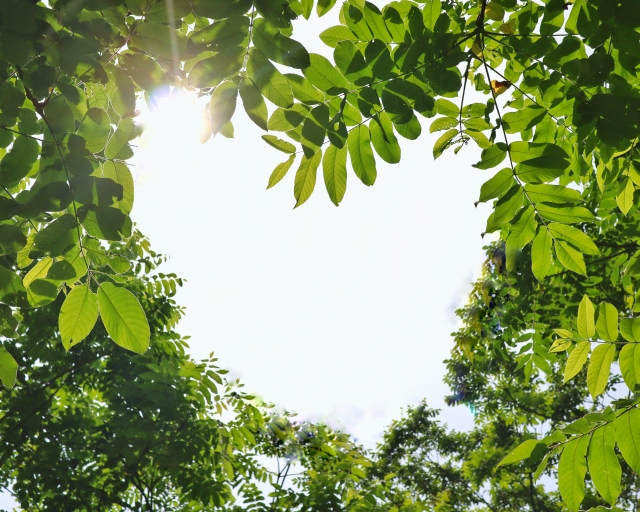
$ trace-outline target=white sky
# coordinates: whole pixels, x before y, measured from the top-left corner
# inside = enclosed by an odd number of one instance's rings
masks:
[[[450,151],[434,162],[431,149],[438,135],[428,134],[429,119],[423,122],[423,136],[417,141],[402,140],[402,163],[390,166],[378,159],[378,178],[374,187],[365,187],[350,170],[346,196],[339,209],[329,201],[320,170],[314,195],[301,207],[293,211],[293,180],[297,166],[273,189],[264,191],[272,169],[287,157],[260,140],[261,131],[245,115],[239,98],[234,120],[236,139],[216,138],[201,146],[197,139],[201,107],[192,107],[188,99],[178,98],[141,117],[148,126],[136,151],[136,200],[133,216],[156,250],[172,257],[166,267],[189,281],[176,298],[188,311],[178,331],[191,337],[192,354],[198,358],[214,351],[221,364],[242,379],[249,391],[309,419],[323,420],[346,429],[371,447],[389,422],[400,415],[400,408],[426,398],[431,406],[444,407],[443,361],[452,347],[451,333],[458,326],[453,310],[464,304],[472,279],[478,275],[483,256],[481,234],[488,214],[486,207],[473,208],[481,184],[494,174],[470,167],[479,159],[479,148],[467,147],[456,156]],[[337,24],[337,8],[324,18],[298,22],[293,34],[309,51],[328,55],[332,52],[316,36],[326,27]],[[455,428],[469,428],[472,418],[465,408],[447,408],[443,417]]]

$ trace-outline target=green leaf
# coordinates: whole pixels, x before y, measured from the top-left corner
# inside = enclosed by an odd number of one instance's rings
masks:
[[[261,138],[271,146],[285,153],[294,154],[297,148],[292,144],[286,141],[280,139],[272,135],[263,135]]]
[[[252,0],[191,0],[194,12],[197,16],[215,19],[215,20],[245,14],[251,8],[253,4]]]
[[[519,133],[531,129],[543,120],[547,113],[545,108],[535,105],[531,105],[526,108],[513,112],[505,113],[503,116],[504,125],[506,133]]]
[[[17,374],[18,364],[8,351],[2,346],[0,346],[0,380],[6,388],[12,388],[15,383]]]
[[[19,276],[13,272],[3,267],[0,267],[0,302],[14,307],[30,307],[25,288]]]
[[[637,408],[633,408],[617,417],[614,423],[616,430],[616,440],[621,453],[624,459],[630,467],[636,474],[640,474],[640,410]]]
[[[288,171],[292,165],[295,159],[295,155],[291,155],[288,160],[282,163],[278,164],[272,173],[269,179],[267,189],[271,188],[284,178]]]
[[[125,71],[117,67],[111,66],[108,69],[109,82],[107,84],[106,92],[112,108],[120,117],[131,117],[135,112],[135,87],[131,79]],[[92,107],[98,107],[98,105],[89,105]]]
[[[313,86],[309,80],[302,76],[293,74],[284,74],[292,90],[294,98],[303,103],[310,105],[316,105],[325,101],[325,95]],[[296,104],[291,108],[302,107],[302,105]]]
[[[453,118],[457,118],[460,112],[459,106],[448,100],[443,98],[436,99],[436,106],[438,114],[448,117]]]
[[[106,112],[97,108],[90,108],[78,129],[77,134],[83,137],[86,142],[86,149],[93,153],[98,153],[104,149],[110,134],[110,121]]]
[[[291,88],[287,80],[275,67],[260,50],[253,48],[249,52],[249,58],[247,62],[247,74],[257,88],[266,98],[277,106],[284,108],[288,108],[292,106],[294,100]]]
[[[307,158],[311,158],[321,147],[324,143],[329,125],[329,107],[326,105],[318,105],[311,110],[304,122],[301,133],[301,141],[304,153]]]
[[[88,285],[81,285],[73,288],[66,298],[60,310],[59,319],[59,327],[63,345],[67,351],[72,347],[77,344],[88,336],[92,330],[97,320],[99,312],[97,296],[91,291]]]
[[[243,80],[240,84],[239,90],[243,103],[244,108],[248,116],[257,126],[266,131],[268,128],[268,110],[262,95],[254,86],[250,81]]]
[[[295,177],[294,190],[294,196],[296,201],[295,209],[306,202],[312,193],[315,187],[317,170],[320,164],[322,156],[322,151],[317,151],[311,158],[303,157]]]
[[[106,158],[111,159],[125,160],[132,157],[133,153],[127,142],[131,140],[137,135],[134,122],[129,117],[121,120],[115,132],[111,137],[108,142],[105,149],[105,154]]]
[[[211,97],[209,107],[209,115],[211,131],[216,136],[222,129],[232,118],[236,108],[238,91],[238,85],[232,81],[226,81],[217,86]],[[253,119],[251,112],[249,117]],[[246,103],[245,104],[245,110],[247,110]]]
[[[434,159],[437,159],[451,143],[451,142],[459,133],[457,129],[451,129],[446,132],[438,139],[434,145],[433,149],[433,153]]]
[[[450,117],[441,117],[436,119],[431,123],[430,128],[430,133],[433,133],[437,131],[447,130],[450,129],[458,124],[458,120],[454,118]]]
[[[610,343],[598,345],[593,351],[590,360],[587,375],[587,385],[591,395],[595,401],[597,396],[603,393],[607,385],[610,372],[610,367],[615,355],[615,345]]]
[[[513,220],[511,224],[505,250],[506,254],[506,262],[507,270],[511,271],[515,270],[515,266],[517,253],[529,243],[534,237],[536,232],[537,224],[535,220],[535,210],[531,205],[521,210]]]
[[[347,27],[343,25],[337,25],[329,28],[323,31],[319,36],[322,41],[329,47],[334,48],[342,41],[358,41],[358,39],[352,31]]]
[[[153,5],[145,14],[146,21],[163,22],[178,20],[187,16],[191,11],[191,5],[189,0],[160,0]]]
[[[393,164],[399,162],[401,157],[401,150],[393,130],[393,126],[388,116],[384,111],[372,118],[369,124],[372,145],[378,154],[385,162]]]
[[[563,207],[540,203],[535,206],[539,214],[546,219],[566,224],[575,223],[589,222],[594,220],[594,215],[587,209],[583,207]]]
[[[15,139],[10,150],[0,161],[0,185],[5,186],[13,186],[27,175],[36,161],[40,152],[40,147],[37,140],[19,134]]]
[[[433,31],[435,27],[437,21],[442,9],[441,0],[428,0],[423,9],[423,19],[425,27],[431,31]]]
[[[525,199],[523,189],[519,184],[515,184],[511,189],[501,196],[495,204],[495,208],[494,212],[487,221],[486,232],[492,232],[500,228],[503,224],[512,220],[518,211],[523,206]]]
[[[316,11],[319,17],[321,17],[328,13],[333,7],[336,3],[337,0],[318,0]]]
[[[621,467],[615,452],[616,434],[616,428],[613,423],[609,423],[604,426],[597,429],[592,434],[588,452],[588,465],[591,478],[597,490],[606,502],[613,506],[616,502],[621,490],[620,482],[622,473]]]
[[[498,465],[498,467],[517,463],[521,461],[530,458],[535,449],[542,449],[546,450],[546,444],[535,439],[530,439],[523,442],[514,449],[506,456],[502,460]]]
[[[586,475],[587,467],[586,457],[589,440],[589,436],[584,436],[572,440],[565,445],[561,455],[558,467],[558,481],[560,493],[569,510],[573,512],[577,512],[584,497],[584,480]]]
[[[95,237],[103,240],[118,241],[131,236],[132,223],[130,218],[120,210],[115,208],[92,205],[86,205],[78,208],[78,218],[88,234]]]
[[[507,146],[503,143],[497,143],[483,150],[481,154],[481,161],[472,166],[479,169],[490,169],[500,164],[507,156]]]
[[[579,305],[578,311],[577,324],[579,334],[582,338],[589,339],[595,335],[596,329],[594,317],[595,317],[595,309],[592,302],[587,295],[584,295]]]
[[[332,202],[337,206],[342,200],[346,191],[347,181],[347,169],[346,165],[347,157],[347,146],[340,149],[332,145],[326,149],[323,159],[323,169],[324,179],[327,191]]]
[[[570,202],[582,202],[583,199],[579,191],[558,185],[540,184],[525,184],[525,190],[534,203],[540,202],[563,203]]]
[[[122,213],[128,215],[132,210],[134,202],[134,184],[132,174],[126,165],[122,163],[109,161],[103,163],[103,176],[110,179],[122,187],[122,199],[114,203],[114,206],[117,206]]]
[[[619,360],[620,369],[625,382],[628,387],[632,392],[635,391],[637,385],[640,384],[640,343],[629,343],[624,345],[620,353]]]
[[[349,82],[345,78],[331,63],[330,61],[321,55],[312,53],[310,56],[310,66],[302,71],[306,78],[316,87],[322,91],[332,95],[337,95],[347,93],[350,88]]]
[[[150,22],[138,25],[136,33],[131,37],[130,41],[131,45],[159,56],[175,60],[181,60],[187,55],[186,46],[187,40],[185,35],[179,31],[162,24]]]
[[[349,132],[347,144],[351,163],[355,173],[362,182],[368,186],[372,186],[376,182],[377,173],[375,159],[370,142],[370,135],[369,128],[363,124],[356,127]]]
[[[606,302],[599,303],[598,314],[596,322],[596,328],[603,340],[611,342],[616,341],[618,337],[618,311],[613,305]]]
[[[187,44],[187,48],[193,48],[195,53],[200,53],[206,50],[218,52],[236,46],[245,46],[245,40],[249,34],[250,19],[246,16],[233,16],[213,23],[191,34]]]
[[[27,243],[27,238],[17,226],[8,224],[0,224],[0,255],[6,255],[11,253],[20,251]]]
[[[373,73],[366,61],[363,54],[353,42],[349,40],[343,40],[335,44],[334,59],[338,68],[349,81],[358,86],[368,85],[373,82],[374,78]]]
[[[292,130],[294,130],[304,122],[309,112],[309,108],[299,104],[295,104],[291,109],[287,109],[277,108],[271,116],[268,122],[268,129],[272,131],[279,131],[286,132]]]
[[[107,332],[114,342],[124,348],[140,354],[144,353],[148,348],[150,340],[150,329],[144,312],[138,300],[132,293],[125,289],[108,282],[103,282],[98,289],[98,301],[100,316]]]
[[[189,83],[192,87],[201,88],[215,87],[219,84],[226,78],[236,73],[241,69],[245,59],[246,49],[240,46],[235,46],[222,51],[212,57],[201,60],[194,64],[189,73],[188,77]]]
[[[72,110],[64,101],[59,100],[59,101],[54,100],[48,102],[44,109],[45,118],[47,119],[47,126],[50,128],[54,135],[58,136],[75,132],[75,122]]]
[[[586,362],[587,361],[590,349],[590,342],[586,341],[584,342],[580,342],[572,351],[567,359],[564,374],[564,382],[566,383],[579,373]]]
[[[532,247],[532,272],[538,281],[542,281],[547,275],[551,265],[552,255],[552,248],[553,238],[546,227],[541,227],[537,235],[534,239]]]
[[[616,196],[616,202],[622,213],[626,215],[632,207],[634,203],[634,195],[635,189],[634,185],[632,181],[629,177],[625,177],[619,184],[618,188],[618,192]]]
[[[569,242],[580,251],[585,254],[597,255],[599,252],[598,248],[588,235],[582,231],[569,225],[556,223],[549,223],[547,226],[549,230],[555,238],[559,238]]]
[[[255,46],[267,56],[271,60],[280,64],[299,69],[307,68],[310,64],[309,54],[302,44],[281,34],[279,29],[266,19],[262,18],[256,18],[253,23],[252,39]]]
[[[515,183],[513,172],[510,168],[505,168],[501,170],[489,180],[483,184],[481,188],[479,202],[485,202],[491,199],[494,199],[510,189]]]

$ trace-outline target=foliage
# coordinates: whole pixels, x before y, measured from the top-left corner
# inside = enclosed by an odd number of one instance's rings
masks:
[[[529,379],[536,372],[555,373],[556,363],[565,362],[564,379],[586,388],[602,409],[536,443],[523,444],[515,453],[532,463],[536,457],[559,461],[560,491],[569,510],[580,508],[587,469],[598,493],[613,506],[621,490],[616,444],[625,461],[636,471],[640,457],[633,449],[638,409],[634,392],[640,375],[635,324],[638,263],[635,225],[635,192],[640,183],[638,66],[640,62],[640,16],[633,0],[551,0],[541,3],[530,0],[391,2],[381,10],[365,0],[347,0],[339,9],[340,24],[319,35],[334,50],[333,61],[306,51],[292,36],[292,18],[311,15],[314,0],[103,0],[36,2],[28,0],[4,0],[0,5],[1,143],[8,151],[1,157],[0,294],[3,335],[14,336],[20,309],[53,303],[60,292],[69,292],[59,321],[66,349],[87,337],[98,316],[114,342],[139,353],[149,345],[150,330],[135,297],[125,287],[130,258],[109,250],[104,243],[130,237],[133,184],[125,163],[132,153],[128,143],[140,132],[134,123],[136,94],[151,100],[154,89],[177,85],[210,96],[202,141],[214,134],[233,135],[232,121],[239,95],[246,113],[260,128],[284,133],[293,143],[266,134],[265,142],[291,156],[270,175],[269,188],[281,181],[301,153],[293,185],[296,208],[313,194],[320,165],[330,200],[339,205],[346,192],[348,160],[357,177],[368,187],[376,182],[376,157],[393,164],[401,160],[398,138],[417,139],[422,129],[418,116],[434,118],[429,131],[443,133],[433,147],[434,158],[472,143],[482,149],[478,170],[505,166],[482,186],[479,201],[495,201],[486,232],[498,232],[504,243],[504,267],[514,281],[509,295],[534,297],[540,304],[517,329],[533,341],[517,355],[499,340],[489,349],[464,338],[458,340],[469,357],[510,357]],[[629,401],[597,402],[610,384],[609,368],[617,358],[630,393]],[[18,366],[5,347],[0,352],[0,379],[11,387]],[[320,0],[315,7],[320,16],[328,12],[337,2]],[[621,286],[624,292],[605,299],[598,290]],[[556,303],[545,301],[550,287],[565,293]],[[608,274],[597,262],[615,260]],[[486,100],[469,103],[472,89]],[[551,327],[559,337],[551,346]],[[302,72],[281,73],[282,66]],[[512,92],[503,104],[498,96]]]

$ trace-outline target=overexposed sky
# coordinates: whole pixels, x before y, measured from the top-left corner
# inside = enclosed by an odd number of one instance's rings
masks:
[[[197,141],[201,106],[191,106],[191,99],[178,97],[141,116],[147,127],[135,155],[136,201],[132,216],[157,251],[171,255],[164,271],[173,271],[188,280],[176,299],[188,309],[178,331],[189,336],[193,355],[198,358],[214,351],[223,365],[245,382],[247,390],[309,419],[323,420],[346,429],[371,447],[389,422],[400,415],[400,408],[426,398],[431,406],[444,407],[444,361],[452,346],[451,333],[458,325],[453,311],[465,303],[471,280],[478,275],[483,257],[481,236],[489,209],[475,206],[481,184],[494,174],[470,167],[479,159],[479,148],[469,146],[456,156],[450,151],[434,162],[431,149],[440,133],[428,134],[429,120],[422,118],[423,134],[417,141],[402,140],[402,163],[393,166],[378,160],[378,179],[372,188],[365,187],[350,170],[345,198],[338,209],[328,200],[320,168],[315,192],[307,203],[294,211],[293,180],[297,164],[273,190],[265,190],[270,172],[287,157],[259,139],[263,132],[246,117],[239,97],[233,140],[219,136],[203,145]],[[337,24],[338,8],[324,18],[298,21],[293,35],[312,52],[332,54],[316,37],[324,28]],[[446,409],[443,416],[453,428],[470,427],[472,415],[464,408]]]

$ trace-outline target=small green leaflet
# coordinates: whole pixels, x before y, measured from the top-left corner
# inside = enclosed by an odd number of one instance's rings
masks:
[[[14,386],[17,374],[18,364],[8,351],[4,347],[0,345],[0,380],[6,388],[10,388]]]
[[[549,232],[545,227],[541,226],[538,233],[534,239],[532,246],[532,272],[538,281],[542,281],[546,276],[551,265],[552,253],[551,249],[552,247],[553,239]]]
[[[99,314],[97,297],[90,289],[88,285],[81,285],[74,288],[67,296],[60,310],[59,319],[59,327],[63,345],[67,351],[88,336],[92,330],[97,320]]]
[[[636,474],[640,474],[640,410],[637,408],[633,408],[617,417],[614,423],[616,428],[616,440],[619,448],[626,462]]]
[[[577,323],[579,333],[581,337],[587,339],[593,337],[596,330],[594,316],[595,318],[595,309],[592,302],[587,295],[584,295],[579,305]]]
[[[299,169],[296,174],[294,186],[294,195],[296,202],[294,209],[306,202],[314,190],[316,182],[316,174],[322,158],[322,151],[318,151],[310,158],[303,156]]]
[[[558,261],[567,269],[576,273],[587,276],[586,267],[582,253],[581,253],[572,247],[567,243],[562,241],[557,240],[554,245]]]
[[[131,292],[108,282],[101,284],[98,290],[98,300],[100,316],[107,332],[114,342],[124,348],[140,354],[145,352],[149,345],[150,339],[150,329],[144,312],[137,298]]]
[[[635,189],[634,185],[632,181],[629,177],[625,177],[620,183],[618,187],[618,192],[616,196],[616,202],[621,211],[626,216],[633,205],[633,200]]]
[[[546,444],[535,439],[530,439],[523,442],[510,452],[498,465],[498,467],[517,463],[530,457],[535,450],[546,450]]]
[[[580,230],[572,226],[553,222],[546,225],[555,238],[563,239],[585,254],[595,255],[599,254],[599,250],[595,244],[587,234]]]
[[[610,367],[615,355],[615,345],[611,343],[599,345],[594,349],[590,359],[587,375],[587,385],[591,395],[595,401],[597,396],[603,393],[607,385],[610,372]]]
[[[457,129],[451,129],[446,132],[438,139],[434,145],[433,152],[434,160],[441,156],[445,149],[449,146],[451,142],[459,133]]]
[[[561,455],[558,467],[558,479],[559,489],[564,502],[572,512],[577,512],[584,497],[584,481],[587,469],[586,456],[589,443],[589,436],[582,436],[582,437],[572,440],[565,445]]]
[[[302,70],[304,75],[315,87],[322,91],[334,95],[343,94],[348,92],[350,88],[349,82],[342,75],[333,65],[330,61],[321,55],[312,53],[310,56],[310,66]]]
[[[618,337],[618,311],[613,305],[606,302],[599,303],[598,314],[596,322],[596,328],[600,336],[606,341],[616,341]]]
[[[268,183],[267,189],[271,188],[281,181],[287,173],[291,167],[295,159],[295,155],[291,155],[285,162],[278,164],[270,176]]]
[[[590,342],[586,341],[584,342],[580,342],[573,350],[569,356],[566,363],[564,375],[564,382],[567,382],[580,372],[582,368],[587,361],[590,349]]]
[[[369,128],[363,124],[356,127],[349,132],[347,145],[352,166],[355,173],[362,182],[367,186],[371,186],[375,183],[377,175],[375,160],[370,142],[370,135]]]
[[[516,183],[511,168],[504,168],[481,186],[479,202],[484,202],[497,197],[511,188]]]
[[[323,159],[323,171],[324,179],[327,191],[332,202],[337,206],[342,200],[346,191],[347,181],[347,169],[346,165],[347,157],[347,146],[339,149],[332,145],[325,151]]]
[[[640,343],[630,343],[625,345],[620,352],[619,361],[620,368],[624,381],[632,393],[640,382]]]
[[[622,471],[615,450],[616,427],[613,423],[609,423],[604,426],[595,430],[592,435],[589,445],[588,458],[589,473],[594,484],[597,490],[606,502],[613,506],[617,500],[621,490],[620,483]]]
[[[259,127],[266,131],[268,128],[268,109],[261,93],[255,88],[251,82],[247,80],[243,80],[240,84],[239,91],[245,111],[250,119]]]
[[[276,149],[285,153],[292,154],[296,152],[296,147],[292,144],[286,141],[280,139],[272,135],[263,135],[262,138],[265,142]]]

